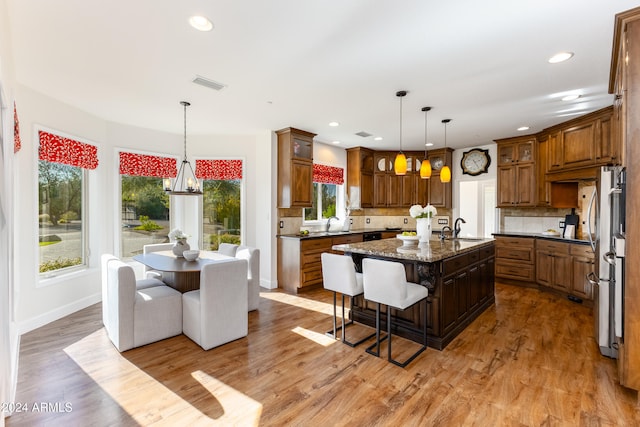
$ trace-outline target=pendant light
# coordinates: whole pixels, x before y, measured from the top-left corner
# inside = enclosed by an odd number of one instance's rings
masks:
[[[421,164],[420,171],[420,177],[423,179],[428,179],[431,177],[432,171],[431,165],[429,159],[428,161],[427,152],[427,119],[428,111],[430,111],[432,107],[423,107],[422,109],[425,113],[425,152],[424,159]]]
[[[402,151],[402,98],[407,95],[407,91],[397,91],[396,96],[400,98],[400,152],[396,155],[394,163],[394,169],[396,175],[406,175],[407,169],[407,160],[405,155]]]
[[[171,195],[202,195],[197,178],[195,176],[194,172],[190,163],[187,159],[186,142],[186,108],[191,104],[185,100],[180,102],[184,109],[184,157],[172,187],[170,178],[164,179],[164,188],[167,193]]]
[[[451,181],[451,171],[448,165],[445,164],[441,170],[440,173],[440,178],[442,183],[447,183]],[[446,149],[447,139],[447,124],[452,120],[450,119],[443,119],[442,122],[445,126],[445,141],[444,145],[445,149]]]

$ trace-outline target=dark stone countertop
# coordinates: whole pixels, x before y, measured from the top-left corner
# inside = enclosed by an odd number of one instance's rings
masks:
[[[533,238],[550,240],[559,241],[576,244],[589,245],[590,243],[588,238],[579,238],[573,239],[569,238],[565,238],[561,236],[546,235],[541,233],[512,232],[498,232],[493,234],[494,236],[513,237]]]
[[[429,242],[410,245],[404,245],[400,239],[395,238],[372,241],[368,242],[334,245],[332,249],[338,251],[349,253],[355,253],[367,255],[425,262],[435,262],[478,249],[478,248],[490,246],[494,244],[495,240],[490,238],[483,238],[473,239],[467,238],[438,240],[434,235]]]

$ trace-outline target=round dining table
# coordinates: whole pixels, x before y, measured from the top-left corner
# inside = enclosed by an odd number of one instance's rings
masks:
[[[222,260],[233,258],[215,251],[201,251],[199,257],[193,261],[189,261],[182,257],[177,257],[170,251],[161,251],[135,255],[133,259],[154,270],[161,272],[163,282],[177,290],[183,293],[189,291],[199,289],[200,285],[200,271],[204,265]]]

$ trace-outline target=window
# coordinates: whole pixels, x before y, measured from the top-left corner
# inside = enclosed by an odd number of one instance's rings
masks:
[[[125,152],[119,152],[119,169],[121,177],[121,212],[122,226],[120,236],[120,251],[121,257],[126,258],[142,253],[144,245],[169,242],[168,235],[170,231],[170,199],[163,186],[163,177],[175,177],[177,172],[175,158]]]
[[[120,254],[124,259],[142,253],[144,245],[149,244],[169,242],[170,222],[169,196],[164,192],[162,178],[138,176],[121,175],[121,200],[122,226],[120,244]]]
[[[209,160],[197,159],[195,177],[203,180],[202,227],[202,250],[217,250],[220,243],[240,244],[242,240],[242,214],[243,160]]]
[[[39,160],[38,165],[39,178],[38,182],[39,190],[39,273],[50,273],[59,270],[67,270],[86,265],[85,254],[85,223],[83,219],[85,208],[84,186],[85,182],[85,172],[82,168],[43,160]]]
[[[87,265],[86,254],[86,205],[85,188],[87,177],[87,169],[95,169],[98,165],[97,150],[96,146],[41,130],[39,130],[38,196],[39,254],[39,271],[47,276],[53,276],[61,272],[71,271]]]
[[[344,210],[345,204],[343,198],[344,169],[327,165],[313,164],[313,190],[312,207],[303,209],[303,222],[318,221],[334,216],[345,217],[341,214]],[[340,215],[336,214],[340,211]]]
[[[337,208],[336,204],[337,198],[337,191],[338,185],[332,184],[314,183],[313,186],[313,197],[312,208],[304,208],[304,221],[318,221],[329,218],[332,216],[336,216]]]
[[[241,244],[241,180],[203,180],[203,223],[202,227],[203,233],[202,245],[204,250],[217,250],[220,243],[226,243]]]

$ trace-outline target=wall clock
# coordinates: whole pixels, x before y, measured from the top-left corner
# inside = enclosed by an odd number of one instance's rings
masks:
[[[491,160],[488,149],[473,149],[467,152],[464,152],[460,163],[463,173],[468,175],[475,176],[488,172],[488,170]]]

